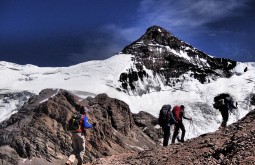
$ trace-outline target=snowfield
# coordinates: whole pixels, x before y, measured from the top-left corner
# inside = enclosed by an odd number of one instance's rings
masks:
[[[238,105],[238,109],[230,114],[229,124],[234,122],[246,115],[253,108],[249,103],[250,95],[254,92],[255,72],[255,63],[238,63],[234,70],[236,74],[229,78],[220,78],[215,81],[211,80],[209,84],[202,84],[195,79],[191,78],[188,72],[175,87],[164,86],[160,75],[153,76],[152,72],[144,68],[150,76],[142,81],[136,82],[135,86],[145,90],[146,85],[152,85],[160,87],[160,91],[155,90],[145,94],[139,95],[131,91],[125,92],[115,89],[121,87],[121,82],[119,82],[119,77],[121,73],[126,72],[129,68],[133,66],[132,60],[132,55],[124,54],[118,54],[108,59],[100,61],[91,61],[82,63],[68,67],[39,67],[32,65],[19,65],[12,63],[1,61],[0,64],[0,116],[0,122],[9,118],[11,114],[15,113],[22,102],[15,99],[5,97],[3,94],[17,92],[28,91],[37,95],[42,89],[49,88],[66,89],[83,98],[90,96],[94,96],[101,93],[105,93],[109,96],[123,101],[127,103],[134,114],[140,111],[146,111],[158,117],[159,111],[163,104],[179,105],[183,104],[186,108],[186,116],[193,118],[193,123],[183,120],[186,127],[186,138],[192,138],[205,133],[217,130],[221,122],[221,116],[219,111],[213,108],[213,98],[220,93],[228,93],[233,96]],[[247,66],[247,72],[243,71]]]

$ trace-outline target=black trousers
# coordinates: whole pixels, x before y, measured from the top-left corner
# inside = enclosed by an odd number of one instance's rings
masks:
[[[228,109],[220,109],[220,110],[223,120],[221,125],[222,127],[226,127],[229,116]]]
[[[182,122],[178,123],[177,124],[176,122],[175,127],[172,139],[172,143],[175,143],[175,139],[177,138],[179,131],[180,128],[182,132],[181,138],[181,142],[184,142],[185,133],[186,131],[184,126]]]
[[[170,126],[166,126],[162,127],[164,133],[163,146],[168,146],[168,142],[170,137]]]

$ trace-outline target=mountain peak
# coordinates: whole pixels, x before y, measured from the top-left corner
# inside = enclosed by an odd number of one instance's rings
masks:
[[[147,33],[155,32],[156,31],[162,33],[170,33],[168,31],[161,27],[156,25],[149,27],[146,32]]]
[[[141,68],[144,68],[152,70],[154,74],[159,74],[166,81],[162,84],[171,86],[173,84],[169,84],[172,80],[183,76],[184,74],[189,73],[191,77],[198,79],[202,83],[209,83],[214,80],[218,77],[229,77],[233,74],[231,70],[236,66],[236,62],[228,59],[221,58],[217,58],[210,56],[203,52],[195,48],[183,41],[179,39],[169,32],[163,28],[159,26],[150,26],[147,30],[141,37],[129,45],[124,48],[122,52],[125,54],[131,54],[135,56],[133,59],[134,63],[134,66],[138,66],[137,70],[142,72]],[[121,84],[126,87],[126,84]],[[129,74],[128,72],[123,74]],[[131,89],[135,89],[132,86]]]
[[[157,44],[165,46],[167,46],[175,48],[171,43],[176,43],[180,46],[181,45],[181,41],[175,37],[169,32],[163,28],[159,26],[154,25],[154,26],[149,27],[146,32],[141,38],[136,41],[145,43],[146,44],[152,44],[157,45]]]

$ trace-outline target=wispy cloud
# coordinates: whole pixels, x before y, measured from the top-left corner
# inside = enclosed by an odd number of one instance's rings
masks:
[[[166,0],[142,0],[141,3],[141,7],[139,12],[142,20],[145,22],[155,24],[167,24],[174,28],[184,26],[188,28],[199,26],[201,26],[207,23],[221,19],[230,16],[238,15],[242,13],[237,11],[238,9],[248,7],[246,3],[250,0],[245,0],[241,1],[237,0],[177,0],[179,1],[173,0],[164,1]]]
[[[107,55],[114,51],[115,52],[121,51],[126,45],[135,40],[142,35],[149,26],[156,25],[162,26],[171,32],[179,38],[183,39],[188,42],[199,36],[198,33],[205,35],[209,37],[214,37],[223,32],[232,33],[227,30],[221,29],[221,31],[209,28],[207,24],[213,24],[214,22],[221,21],[229,17],[240,16],[245,9],[250,7],[246,4],[252,0],[241,0],[243,1],[235,0],[177,0],[142,0],[139,5],[138,10],[135,17],[137,21],[134,23],[122,26],[114,23],[110,23],[106,25],[101,27],[101,32],[106,34],[110,34],[109,38],[104,37],[104,41],[96,42],[92,43],[94,47],[102,47],[94,52],[87,52],[92,50],[86,49],[90,46],[85,46],[84,50],[84,54],[89,54],[94,55],[103,53]],[[78,55],[74,55],[77,57],[83,57]]]
[[[154,25],[158,25],[163,27],[178,35],[179,34],[189,32],[195,33],[199,32],[208,33],[208,35],[215,34],[215,32],[209,32],[206,26],[207,24],[215,22],[231,16],[231,17],[241,15],[243,10],[242,9],[248,8],[247,2],[251,0],[241,0],[243,1],[235,0],[177,0],[142,0],[138,9],[137,21],[136,24],[133,24],[128,27],[121,27],[117,25],[113,24],[109,24],[104,27],[106,30],[111,31],[113,35],[121,37],[126,40],[133,41],[143,34],[146,29],[150,26]]]

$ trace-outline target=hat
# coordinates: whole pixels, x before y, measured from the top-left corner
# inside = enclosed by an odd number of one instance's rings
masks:
[[[85,106],[84,108],[84,112],[88,112],[89,111]]]
[[[83,114],[88,112],[89,110],[84,106],[82,106],[80,110],[80,114]]]

